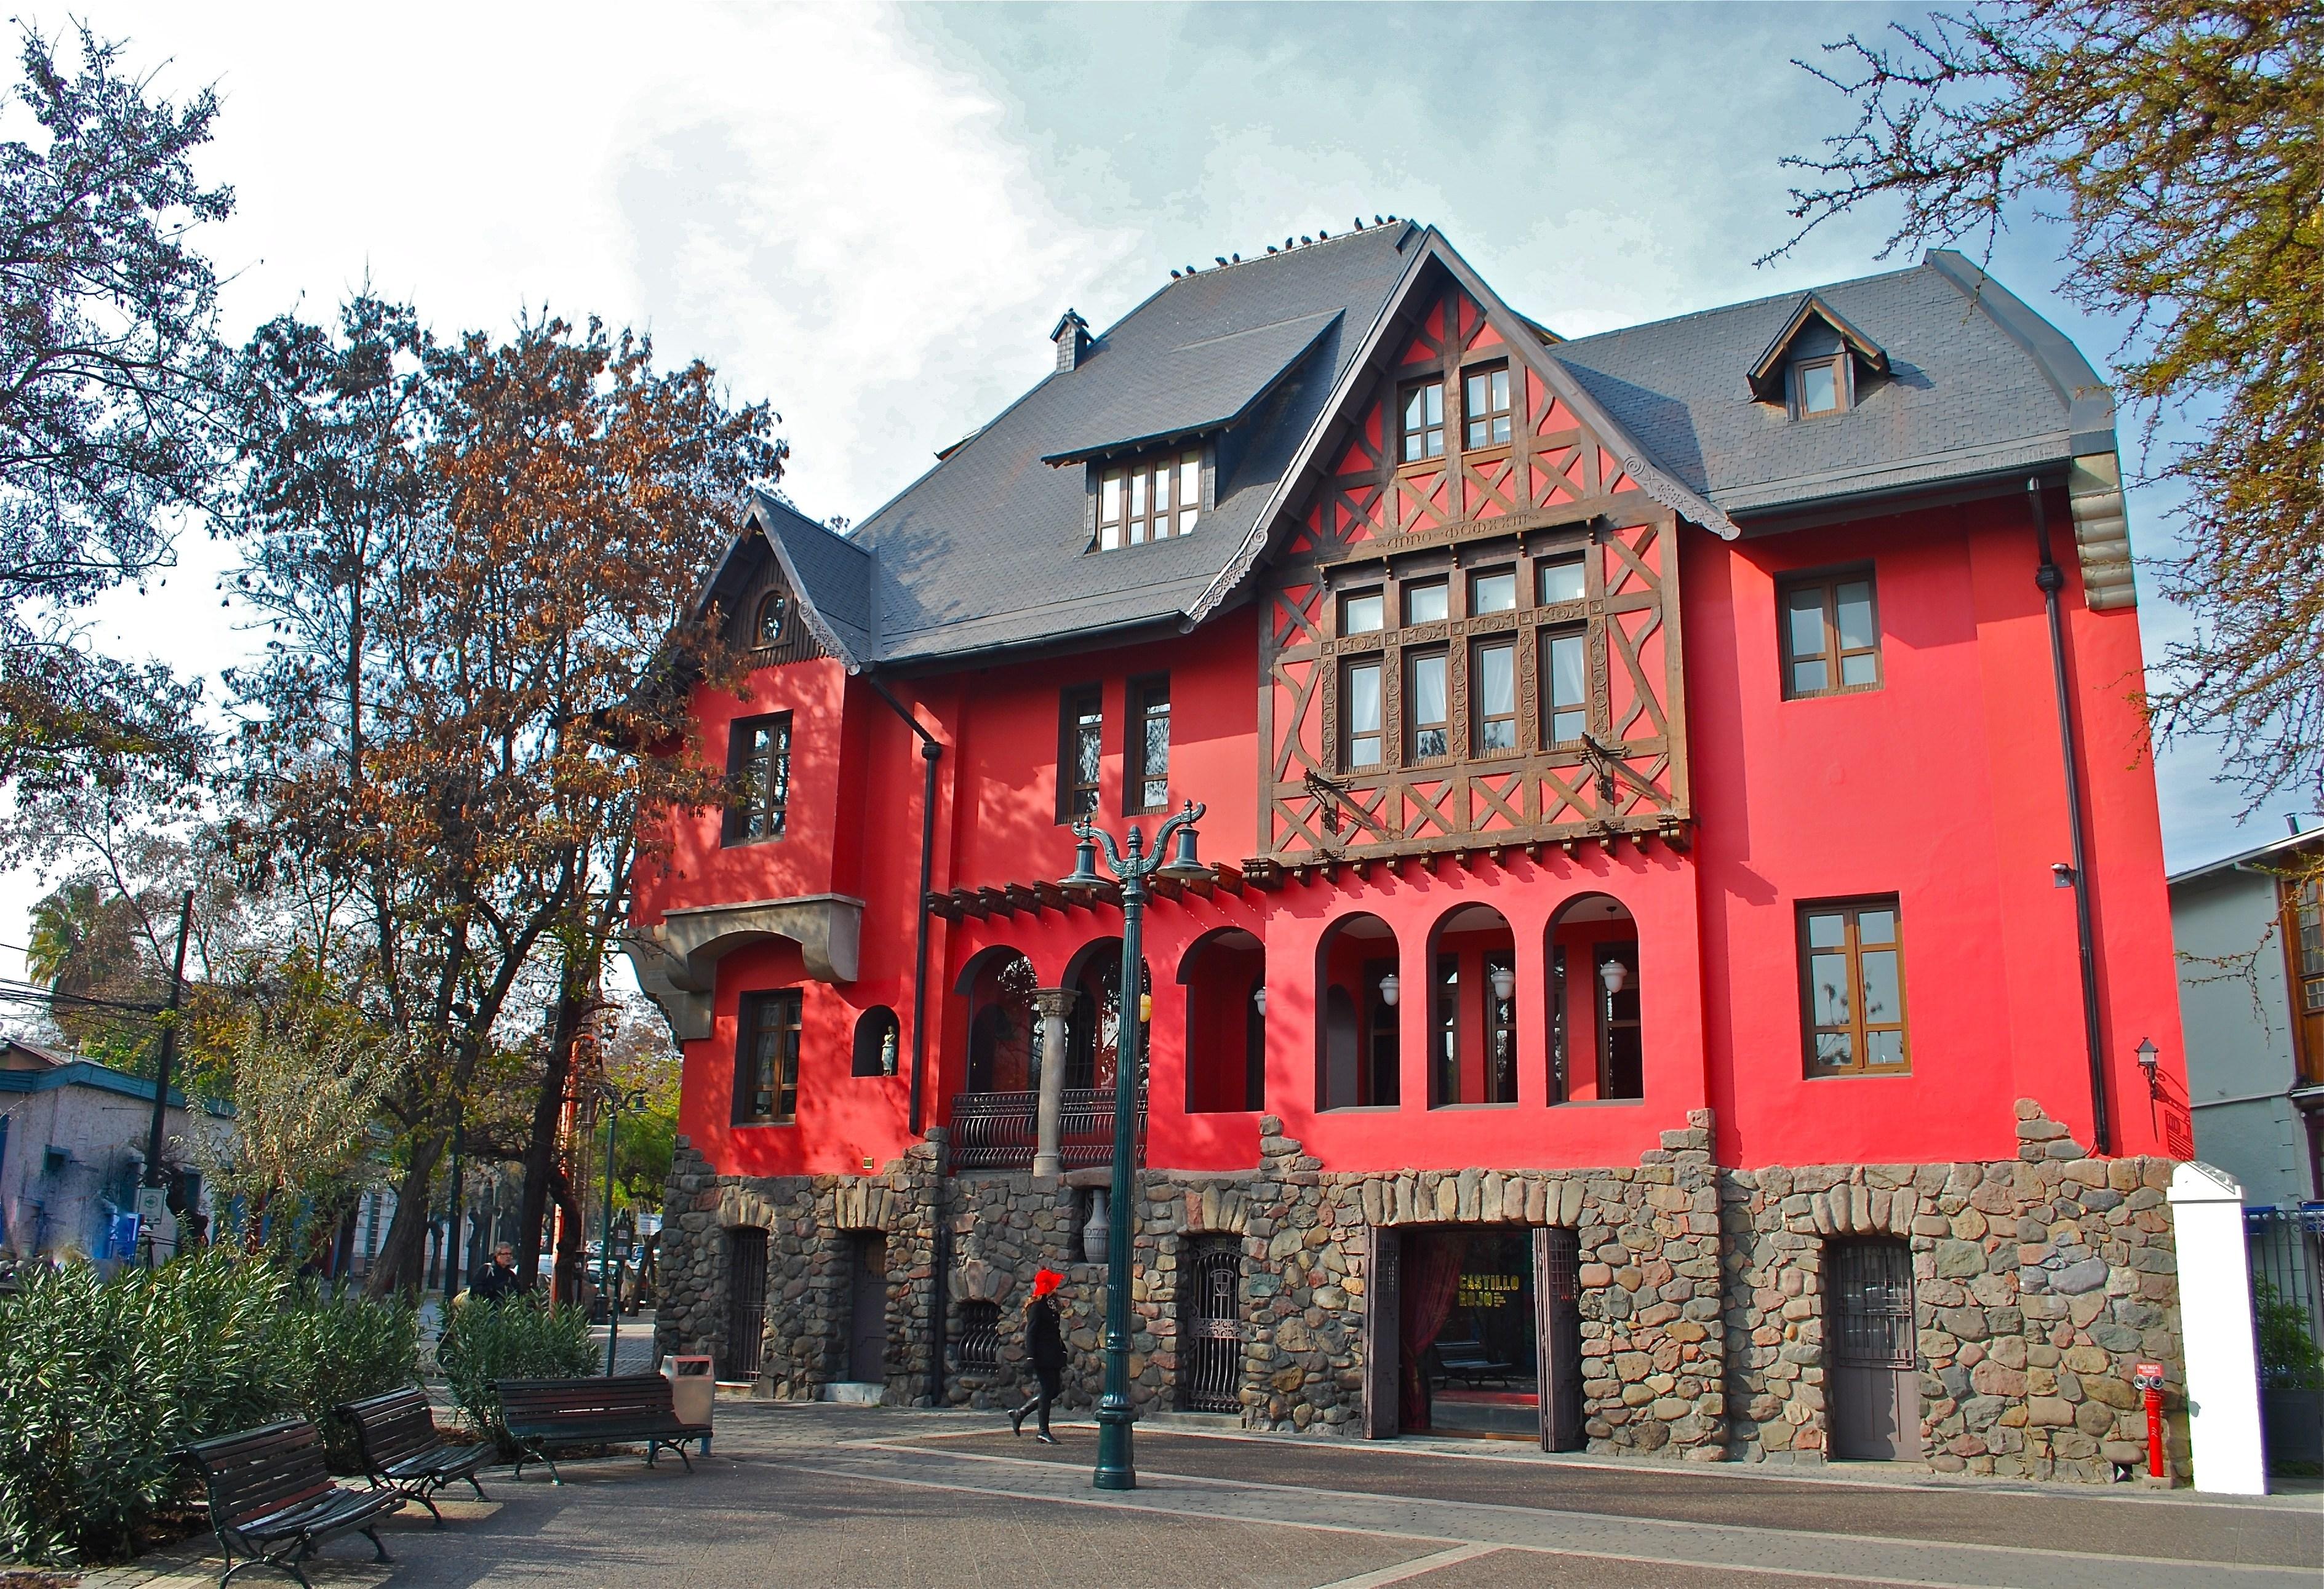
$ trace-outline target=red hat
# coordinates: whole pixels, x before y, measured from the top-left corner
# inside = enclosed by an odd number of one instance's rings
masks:
[[[1057,1290],[1063,1282],[1064,1276],[1057,1272],[1046,1268],[1038,1270],[1033,1281],[1032,1296],[1036,1299],[1043,1298]]]

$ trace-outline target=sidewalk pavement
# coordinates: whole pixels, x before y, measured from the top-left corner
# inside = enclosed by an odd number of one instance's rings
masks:
[[[1140,1488],[1125,1493],[1093,1490],[1093,1427],[1060,1423],[1058,1447],[1012,1437],[994,1415],[720,1400],[712,1456],[649,1469],[634,1456],[561,1464],[567,1483],[486,1474],[490,1502],[446,1500],[443,1532],[408,1512],[382,1530],[399,1563],[374,1566],[364,1541],[334,1541],[309,1567],[318,1589],[680,1581],[690,1589],[781,1585],[997,1586],[1054,1582],[1161,1589],[1229,1584],[1261,1589],[1492,1589],[1553,1583],[1563,1589],[1832,1589],[1835,1584],[1949,1589],[2180,1589],[2190,1584],[2316,1589],[2324,1563],[2324,1506],[2314,1496],[2237,1502],[2150,1492],[2008,1483],[1837,1468],[1820,1473],[1594,1460],[1489,1443],[1430,1448],[1249,1434],[1158,1419],[1138,1431]],[[89,1589],[191,1589],[216,1583],[219,1564],[193,1544],[86,1582]]]

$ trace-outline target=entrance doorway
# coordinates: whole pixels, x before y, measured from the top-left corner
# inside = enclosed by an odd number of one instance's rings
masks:
[[[724,1372],[720,1376],[731,1381],[756,1380],[762,1364],[769,1235],[763,1228],[738,1227],[728,1232],[728,1288],[729,1311],[725,1362],[713,1366]]]
[[[846,1379],[856,1383],[884,1383],[886,1373],[888,1277],[884,1235],[872,1232],[858,1236],[852,1244],[850,1283],[850,1321]]]
[[[1576,1245],[1572,1231],[1499,1225],[1373,1229],[1371,1277],[1367,1287],[1366,1435],[1370,1438],[1411,1433],[1537,1440],[1547,1449],[1576,1449],[1582,1442]]]
[[[1179,1286],[1180,1370],[1179,1400],[1183,1410],[1229,1413],[1240,1410],[1240,1384],[1243,1350],[1240,1303],[1240,1241],[1234,1238],[1205,1238],[1194,1244],[1190,1260],[1182,1266]]]
[[[1834,1457],[1875,1460],[1918,1458],[1920,1412],[1910,1250],[1905,1243],[1884,1237],[1830,1242],[1824,1248],[1826,1308],[1830,1329],[1831,1437]]]

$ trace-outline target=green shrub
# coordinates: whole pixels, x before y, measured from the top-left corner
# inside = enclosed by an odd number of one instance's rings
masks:
[[[500,1437],[502,1431],[495,1382],[502,1379],[586,1377],[598,1367],[600,1355],[590,1340],[587,1315],[579,1308],[546,1308],[522,1298],[493,1302],[464,1298],[455,1304],[437,1347],[438,1361],[453,1397],[475,1429]]]
[[[276,1334],[284,1375],[283,1394],[288,1406],[318,1425],[324,1433],[328,1458],[334,1469],[352,1473],[360,1464],[354,1431],[331,1411],[340,1403],[392,1390],[416,1382],[420,1323],[417,1309],[407,1302],[346,1297],[333,1300],[311,1280],[294,1286]]]
[[[2257,1345],[2264,1384],[2275,1389],[2324,1390],[2324,1356],[2312,1336],[2310,1309],[2301,1302],[2285,1299],[2272,1282],[2260,1279],[2255,1285]]]
[[[108,1281],[87,1264],[20,1270],[18,1291],[0,1305],[0,1556],[33,1563],[70,1564],[133,1555],[156,1518],[188,1496],[188,1474],[172,1454],[184,1445],[290,1416],[326,1411],[332,1401],[409,1382],[416,1373],[415,1327],[406,1309],[327,1302],[310,1289],[295,1289],[279,1268],[214,1248],[150,1271],[127,1269]]]

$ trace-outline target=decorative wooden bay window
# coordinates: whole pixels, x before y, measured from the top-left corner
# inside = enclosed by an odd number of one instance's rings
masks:
[[[1262,735],[1268,747],[1266,854],[1286,864],[1378,853],[1429,853],[1615,833],[1678,835],[1689,819],[1679,640],[1675,515],[1642,491],[1526,353],[1531,333],[1497,324],[1455,286],[1416,296],[1347,410],[1335,450],[1304,477],[1293,501],[1299,525],[1272,562],[1261,645],[1269,687],[1261,693]]]

